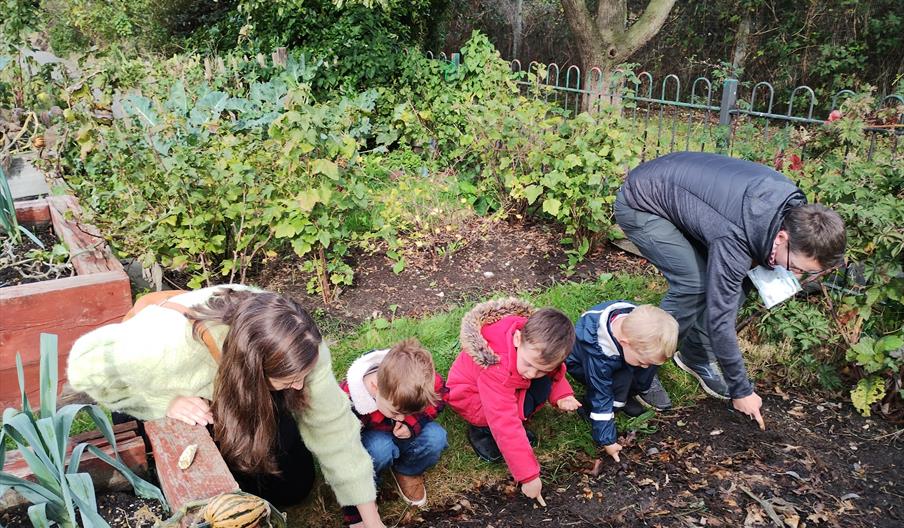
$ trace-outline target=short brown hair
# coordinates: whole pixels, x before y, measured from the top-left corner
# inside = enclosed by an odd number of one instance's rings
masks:
[[[540,350],[540,359],[547,365],[556,365],[562,362],[571,351],[575,341],[575,330],[573,324],[566,314],[553,308],[543,308],[530,315],[521,331],[522,340],[528,344]]]
[[[392,347],[380,364],[377,376],[378,391],[399,413],[407,415],[420,412],[429,406],[435,405],[439,398],[435,390],[435,372],[432,355],[414,338],[401,341]]]
[[[677,345],[679,326],[675,318],[660,308],[649,304],[645,304],[636,307],[633,311],[626,315],[621,327],[625,338],[630,340],[638,354],[645,360],[650,360],[654,364],[662,364],[674,355]]]
[[[820,204],[805,204],[790,209],[783,222],[783,228],[788,234],[791,249],[817,260],[824,269],[843,263],[846,244],[846,232],[844,222],[838,213]]]

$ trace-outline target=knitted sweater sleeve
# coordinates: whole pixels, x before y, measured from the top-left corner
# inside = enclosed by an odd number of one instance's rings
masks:
[[[217,366],[203,345],[191,338],[191,328],[180,313],[151,305],[126,323],[106,325],[83,336],[74,343],[68,359],[67,375],[72,388],[86,393],[99,403],[112,410],[126,413],[142,420],[151,420],[164,417],[171,401],[178,396],[195,396],[211,399]]]
[[[308,400],[304,409],[296,415],[300,433],[307,447],[315,455],[325,478],[333,490],[340,505],[345,506],[356,505],[374,501],[376,497],[372,460],[362,444],[360,437],[360,422],[351,411],[349,398],[341,389],[332,371],[330,353],[326,344],[321,344],[319,359],[314,369],[305,379],[305,387],[308,392]]]

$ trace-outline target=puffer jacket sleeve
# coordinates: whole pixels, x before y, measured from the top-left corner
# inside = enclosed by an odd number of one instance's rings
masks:
[[[743,280],[750,265],[750,257],[743,245],[730,237],[722,237],[710,245],[708,259],[706,297],[709,331],[712,347],[726,380],[731,397],[735,399],[749,396],[754,390],[748,376],[739,346],[735,325],[740,302],[743,291]]]
[[[520,418],[518,399],[514,389],[504,385],[507,374],[504,368],[498,366],[486,369],[479,377],[477,383],[481,402],[491,431],[511,473],[518,482],[525,483],[539,476],[540,467],[528,440],[525,430]]]
[[[583,359],[587,382],[587,400],[591,406],[588,410],[592,429],[592,437],[597,444],[603,446],[615,443],[617,438],[617,433],[613,405],[612,379],[613,375],[613,363],[605,358],[595,354],[584,354]]]
[[[374,501],[376,496],[372,460],[361,443],[360,434],[361,425],[351,410],[349,398],[341,389],[332,371],[330,354],[327,345],[322,342],[318,361],[314,369],[305,379],[305,387],[308,392],[308,400],[304,409],[295,415],[303,441],[317,459],[326,480],[333,490],[340,505],[345,506],[357,505]]]

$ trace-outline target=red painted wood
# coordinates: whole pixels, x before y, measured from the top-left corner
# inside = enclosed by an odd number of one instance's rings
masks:
[[[166,418],[145,423],[145,430],[151,444],[156,470],[161,487],[171,508],[176,511],[189,502],[212,497],[222,493],[238,491],[239,487],[205,427],[193,426],[177,420]],[[192,465],[186,470],[179,469],[177,463],[179,457],[186,447],[197,443],[198,449]]]
[[[136,421],[114,426],[117,443],[117,451],[123,463],[137,475],[146,479],[148,472],[147,448],[144,439],[138,436],[136,431],[137,427]],[[87,451],[80,457],[79,472],[89,472],[97,490],[116,489],[128,489],[130,486],[120,473],[94,454]],[[30,480],[35,480],[32,472],[18,451],[9,452],[2,471],[18,477]],[[102,437],[86,440],[101,449],[106,455],[113,456],[112,446]],[[81,442],[79,438],[98,432],[89,432],[70,439],[66,456],[70,455],[74,446]]]
[[[14,359],[18,352],[22,357],[29,399],[37,404],[39,369],[39,336],[42,331],[59,335],[59,381],[61,386],[66,380],[65,371],[69,351],[73,342],[82,335],[100,326],[119,321],[132,305],[129,279],[102,239],[92,236],[97,230],[92,226],[79,224],[77,220],[80,210],[74,198],[69,195],[24,203],[23,210],[38,218],[39,203],[43,203],[48,218],[54,221],[54,229],[69,248],[77,276],[30,284],[0,288],[0,406],[16,405],[20,399]]]
[[[45,224],[51,222],[49,202],[45,199],[39,199],[35,200],[21,201],[15,203],[16,215],[19,222],[25,224]]]
[[[36,404],[39,388],[39,336],[42,331],[59,335],[58,362],[60,386],[66,381],[65,371],[70,348],[78,337],[102,325],[118,322],[131,306],[131,291],[128,277],[121,271],[94,274],[10,287],[0,288],[0,376],[0,402],[3,406],[16,405],[20,397],[16,375],[15,358],[17,352],[22,356],[26,387],[31,401]]]

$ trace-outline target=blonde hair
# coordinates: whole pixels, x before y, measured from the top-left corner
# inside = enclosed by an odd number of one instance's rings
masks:
[[[634,348],[641,357],[652,360],[659,360],[663,363],[674,355],[677,347],[678,333],[678,323],[669,313],[656,306],[646,304],[638,306],[631,312],[625,316],[621,327],[624,337],[631,341]]]
[[[435,372],[432,355],[415,339],[406,339],[393,346],[380,364],[377,376],[377,384],[380,395],[393,405],[398,412],[406,415],[420,412],[439,401],[439,397],[435,390]]]

